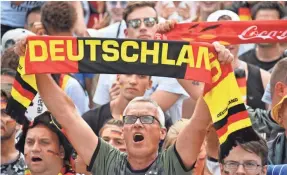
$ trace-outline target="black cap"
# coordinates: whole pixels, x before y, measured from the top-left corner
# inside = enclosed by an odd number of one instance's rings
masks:
[[[31,122],[29,124],[27,123],[24,124],[22,130],[19,141],[16,144],[16,149],[23,153],[24,153],[24,148],[27,132],[30,129],[34,127],[39,124],[42,124],[46,126],[52,131],[57,134],[60,144],[64,147],[65,153],[65,155],[64,160],[69,161],[72,153],[73,149],[72,145],[70,143],[63,133],[62,130],[61,126],[51,114],[51,113],[47,111],[42,114],[38,116]]]

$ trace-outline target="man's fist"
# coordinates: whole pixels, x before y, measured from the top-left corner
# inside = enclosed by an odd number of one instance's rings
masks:
[[[218,58],[219,62],[223,64],[227,64],[231,63],[234,59],[234,57],[229,50],[225,48],[226,47],[222,45],[217,42],[214,42],[212,43],[215,48],[215,49],[218,54]]]

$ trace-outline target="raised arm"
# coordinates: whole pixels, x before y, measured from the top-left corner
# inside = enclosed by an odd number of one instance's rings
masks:
[[[190,168],[194,164],[196,160],[205,137],[207,127],[211,121],[211,117],[207,106],[202,97],[201,96],[198,100],[195,110],[195,111],[188,124],[179,134],[176,143],[176,149],[180,156],[186,168]]]
[[[202,96],[200,96],[196,105],[195,111],[188,124],[178,136],[176,144],[176,148],[186,168],[190,168],[194,164],[199,153],[204,139],[205,138],[206,130],[208,126],[211,121],[211,117],[209,109]],[[223,64],[230,63],[234,60],[234,56],[222,45],[216,42],[213,43],[213,44],[218,54],[218,60]],[[192,90],[188,88],[190,86],[183,86],[187,92],[191,95]]]
[[[98,144],[98,138],[93,131],[89,126],[81,117],[78,113],[72,101],[65,93],[55,82],[50,75],[46,74],[36,74],[36,80],[39,93],[44,102],[48,109],[61,125],[64,130],[66,135],[73,146],[77,152],[83,159],[86,165],[89,165],[93,154]]]

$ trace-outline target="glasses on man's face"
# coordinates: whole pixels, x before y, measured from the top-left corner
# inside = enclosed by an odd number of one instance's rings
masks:
[[[160,121],[155,117],[150,115],[142,116],[126,115],[127,116],[123,116],[123,120],[124,124],[132,124],[137,123],[135,122],[139,119],[142,124],[150,124],[154,123],[154,120],[158,121],[159,125],[160,123]]]
[[[262,167],[263,166],[256,163],[258,162],[254,161],[246,161],[242,163],[234,161],[228,161],[224,162],[224,170],[228,171],[231,175],[236,173],[236,172],[238,169],[240,165],[242,165],[247,173],[251,175],[253,174],[257,174],[258,172],[258,167]]]
[[[158,21],[156,17],[149,17],[147,18],[140,19],[136,19],[128,20],[127,23],[128,27],[131,27],[135,29],[139,28],[143,20],[143,24],[144,23],[146,27],[153,27],[156,23],[157,25]]]
[[[127,3],[127,1],[108,1],[112,6],[116,6],[118,2],[120,3],[121,7],[126,7]]]

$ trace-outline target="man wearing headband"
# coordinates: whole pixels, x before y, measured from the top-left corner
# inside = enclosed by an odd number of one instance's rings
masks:
[[[287,130],[286,132],[287,126],[287,58],[283,58],[285,59],[280,60],[275,66],[271,76],[270,87],[271,85],[272,107],[272,117],[279,125],[285,129],[285,133],[280,133],[276,138],[268,143],[269,149],[269,164],[287,164],[287,138],[286,140],[287,134]]]
[[[1,71],[1,166],[0,170],[1,174],[16,175],[23,175],[25,166],[24,157],[15,147],[15,138],[17,130],[19,127],[15,120],[13,120],[10,116],[6,114],[5,109],[6,109],[7,101],[10,95],[11,87],[12,84],[14,80],[14,77],[8,74],[4,75],[3,75]],[[13,74],[13,70],[9,70],[10,74]]]
[[[71,168],[69,162],[71,155],[73,149],[69,142],[66,138],[62,132],[61,127],[48,111],[36,117],[30,124],[24,124],[22,133],[16,147],[19,151],[23,153],[25,157],[25,161],[27,165],[28,169],[25,170],[25,175],[30,173],[32,175],[57,175],[61,173],[61,175],[70,175],[75,174]]]

